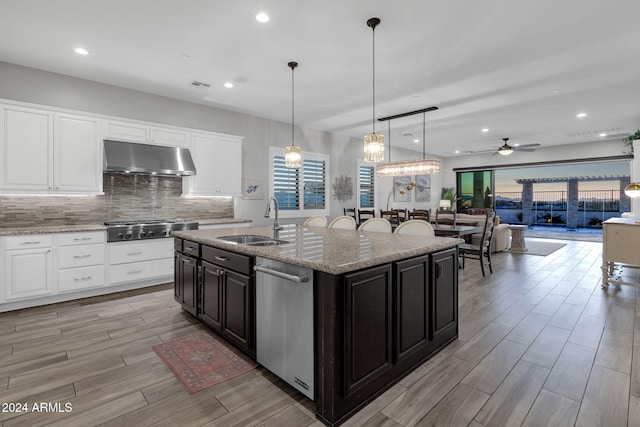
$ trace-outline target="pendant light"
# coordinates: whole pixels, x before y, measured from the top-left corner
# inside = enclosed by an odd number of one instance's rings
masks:
[[[299,146],[295,146],[294,141],[294,69],[298,66],[298,62],[289,62],[288,65],[291,69],[292,72],[291,77],[292,86],[291,97],[292,114],[291,127],[291,145],[285,147],[285,166],[288,168],[300,168],[301,164],[301,157],[302,159],[301,149]]]
[[[373,110],[372,133],[364,136],[364,160],[367,162],[380,162],[384,160],[384,136],[380,134],[375,134],[375,27],[381,23],[380,18],[372,18],[367,21],[367,26],[373,29],[373,68]]]
[[[396,118],[422,113],[423,117],[423,158],[419,160],[411,160],[383,163],[376,166],[376,172],[378,176],[407,176],[412,175],[435,174],[440,173],[440,162],[439,158],[431,157],[427,158],[425,155],[426,141],[426,119],[425,112],[439,109],[434,106],[424,109],[379,119],[381,121],[389,121]]]
[[[635,198],[640,197],[640,183],[634,182],[629,184],[625,187],[624,192],[627,196],[631,198]]]

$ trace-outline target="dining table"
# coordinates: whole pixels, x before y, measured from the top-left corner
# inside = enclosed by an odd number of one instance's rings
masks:
[[[483,228],[478,226],[460,225],[452,226],[454,225],[440,224],[432,225],[436,236],[447,237],[461,237],[467,240],[468,236],[478,233],[482,233]]]

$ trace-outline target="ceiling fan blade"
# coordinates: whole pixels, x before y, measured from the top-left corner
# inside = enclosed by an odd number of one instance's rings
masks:
[[[522,146],[518,146],[520,147],[513,147],[514,152],[515,151],[526,152],[533,152],[536,150],[532,148],[522,148]]]
[[[531,143],[533,144],[528,144],[518,145],[517,148],[524,148],[537,147],[541,145],[542,144],[536,143]]]
[[[465,151],[465,153],[472,154],[480,153],[491,152],[496,151],[493,149],[490,149],[488,150],[469,151]]]

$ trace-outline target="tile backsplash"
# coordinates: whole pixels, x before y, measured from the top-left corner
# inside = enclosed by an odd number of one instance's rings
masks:
[[[0,196],[0,227],[94,224],[109,221],[139,219],[201,219],[234,218],[233,197],[199,198],[182,198],[182,178],[174,177],[104,173],[103,178],[104,195],[83,197],[75,196]]]

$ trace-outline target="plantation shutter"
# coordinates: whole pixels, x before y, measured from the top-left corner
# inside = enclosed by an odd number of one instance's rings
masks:
[[[303,166],[304,192],[304,209],[325,209],[326,191],[325,186],[326,162],[323,160],[303,159]]]
[[[375,174],[375,170],[373,166],[360,166],[359,171],[359,186],[360,208],[374,208],[375,196],[374,180]]]
[[[278,202],[278,206],[280,210],[298,210],[300,206],[299,180],[299,169],[285,168],[285,160],[284,156],[276,156],[274,158],[274,196]]]

